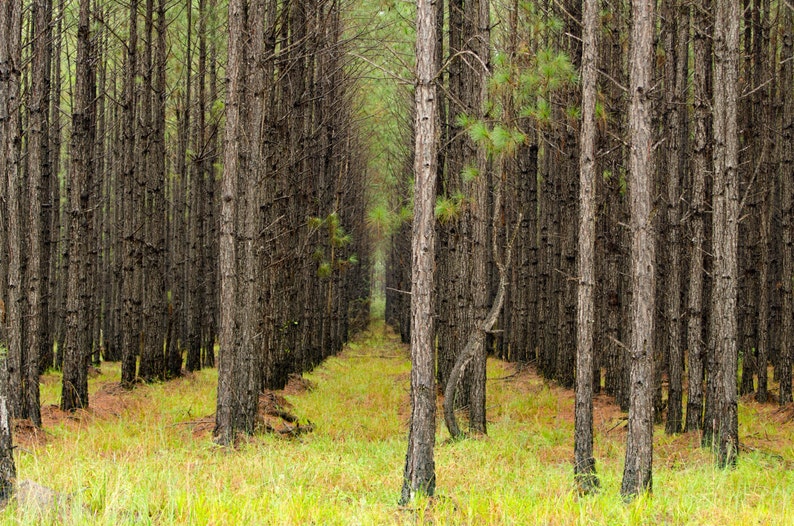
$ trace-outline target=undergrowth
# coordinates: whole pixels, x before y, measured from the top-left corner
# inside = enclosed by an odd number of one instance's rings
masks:
[[[117,389],[119,367],[107,363],[90,383],[94,409],[68,417],[49,405],[58,403],[60,380],[54,373],[42,377],[44,436],[20,435],[16,455],[19,479],[30,479],[66,495],[56,511],[47,513],[11,504],[0,516],[2,524],[280,524],[742,524],[792,524],[794,424],[786,413],[745,400],[740,405],[740,437],[744,445],[736,470],[715,469],[710,454],[698,447],[698,437],[691,434],[671,437],[655,429],[654,493],[626,505],[619,496],[625,440],[624,417],[604,396],[597,397],[595,453],[602,489],[596,496],[581,497],[575,492],[572,473],[573,395],[531,373],[494,360],[489,362],[488,402],[489,433],[486,438],[451,442],[439,419],[436,454],[437,496],[403,508],[397,506],[407,438],[409,371],[408,351],[382,323],[376,323],[340,354],[305,376],[315,388],[284,395],[299,419],[313,423],[314,432],[291,439],[265,434],[243,440],[235,450],[215,447],[210,437],[217,371],[205,370],[164,384],[142,385],[129,393]]]

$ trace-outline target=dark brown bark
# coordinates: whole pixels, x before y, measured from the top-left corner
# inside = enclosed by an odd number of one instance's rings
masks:
[[[140,336],[139,324],[138,267],[140,244],[136,241],[141,235],[136,225],[136,210],[140,205],[138,198],[136,166],[136,122],[137,90],[135,85],[137,65],[137,36],[138,0],[131,0],[129,15],[129,36],[125,66],[123,126],[123,171],[121,175],[124,199],[121,205],[123,211],[120,215],[119,231],[123,237],[121,258],[122,262],[122,278],[121,293],[122,299],[121,348],[121,385],[131,389],[136,378]]]
[[[61,119],[60,97],[62,84],[61,73],[61,57],[63,16],[58,16],[54,28],[50,28],[51,40],[50,68],[51,70],[48,149],[49,159],[49,185],[47,193],[49,224],[44,228],[48,228],[44,242],[48,245],[45,251],[48,256],[47,311],[40,359],[39,363],[41,372],[54,366],[54,346],[59,330],[63,325],[63,288],[59,264],[60,258],[60,248],[64,242],[61,233],[61,185],[60,181]],[[57,14],[63,13],[63,0],[59,0]],[[49,18],[53,19],[52,11]],[[50,2],[51,10],[54,5]]]
[[[783,17],[780,29],[781,46],[780,93],[782,109],[781,116],[781,136],[778,141],[780,149],[779,179],[781,183],[781,208],[783,233],[782,262],[782,291],[783,296],[781,338],[781,350],[778,365],[775,370],[775,375],[780,384],[779,404],[783,405],[792,402],[792,357],[794,353],[794,288],[791,277],[794,273],[794,207],[792,195],[794,191],[794,154],[789,146],[794,140],[794,99],[791,95],[794,84],[794,10],[788,5],[781,7]]]
[[[0,506],[4,505],[10,498],[13,492],[16,481],[16,469],[13,454],[12,431],[12,419],[8,406],[7,383],[8,373],[6,369],[6,360],[0,357],[0,394]],[[6,13],[0,14],[0,25],[4,25],[5,21],[3,17]],[[2,36],[4,30],[0,29],[0,36]],[[2,64],[2,54],[0,54],[0,64]]]
[[[704,443],[713,446],[717,453],[717,462],[722,467],[735,464],[738,452],[737,368],[738,352],[737,345],[738,337],[737,314],[739,199],[738,190],[738,156],[739,150],[737,121],[739,37],[739,10],[736,2],[717,2],[714,29],[714,55],[715,59],[713,108],[714,112],[714,186],[712,202],[713,228],[714,287],[712,293],[712,311],[709,340],[714,349],[714,369],[709,371],[709,383],[715,386],[708,393],[715,395],[713,419],[704,423]]]
[[[691,173],[692,177],[690,196],[689,224],[688,237],[691,241],[689,248],[690,260],[687,326],[688,392],[685,431],[701,430],[703,423],[704,397],[703,383],[706,358],[703,319],[708,304],[704,301],[705,289],[706,215],[707,175],[711,170],[710,130],[711,118],[710,106],[711,90],[711,49],[709,12],[712,0],[703,0],[693,7],[693,48],[694,64],[693,74],[694,130]]]
[[[593,399],[595,308],[595,242],[596,200],[596,124],[595,111],[597,86],[598,28],[598,0],[586,0],[583,4],[582,59],[582,121],[580,135],[579,222],[577,262],[578,279],[576,377],[575,394],[574,473],[580,492],[590,493],[599,486],[593,453]]]
[[[759,274],[758,323],[759,327],[758,342],[755,366],[758,382],[755,399],[761,403],[766,402],[768,395],[768,384],[767,371],[772,341],[773,327],[771,318],[774,289],[773,272],[773,214],[774,202],[779,194],[774,176],[774,165],[775,147],[769,130],[772,126],[762,126],[755,137],[754,162],[754,170],[758,170],[758,182],[760,190],[761,211],[760,215],[759,244],[761,248]],[[770,68],[768,62],[768,54],[770,50],[769,28],[770,22],[770,0],[756,1],[754,28],[754,59],[755,87],[758,91],[754,96],[754,107],[757,114],[764,116],[762,122],[775,122],[770,95],[774,93],[776,76],[770,74],[774,67]],[[752,390],[752,375],[747,379],[743,367],[742,382]],[[766,82],[771,82],[768,87],[761,84]]]
[[[165,178],[165,106],[166,16],[164,0],[157,0],[156,19],[156,29],[154,19],[154,0],[147,0],[146,28],[147,38],[147,55],[153,54],[150,77],[150,91],[143,96],[149,98],[150,111],[148,152],[146,167],[146,217],[145,236],[146,242],[143,305],[143,337],[138,375],[145,381],[163,380],[166,376],[166,359],[164,350],[167,328],[167,315],[165,280],[165,263],[166,205],[164,192]]]
[[[90,305],[85,292],[88,288],[88,270],[90,222],[90,186],[92,166],[93,129],[92,125],[95,100],[92,87],[93,65],[91,60],[90,23],[90,0],[80,0],[76,68],[72,120],[71,160],[69,172],[70,191],[69,228],[69,258],[66,307],[67,311],[66,330],[63,355],[63,386],[60,406],[63,411],[70,411],[88,406],[88,392],[87,375],[91,348],[88,340],[90,316]]]
[[[205,145],[207,100],[206,96],[207,58],[206,29],[207,13],[205,0],[200,0],[198,6],[198,67],[195,81],[197,93],[193,142],[198,154],[193,156],[193,164],[190,177],[189,216],[187,240],[189,244],[189,271],[187,275],[188,315],[187,353],[185,366],[188,371],[195,371],[201,369],[202,332],[203,328],[202,316],[206,299],[206,279],[194,270],[200,269],[205,258],[204,251],[206,247],[204,241],[206,194]]]
[[[47,218],[43,215],[43,202],[49,182],[48,102],[49,98],[49,23],[50,8],[46,0],[39,0],[33,5],[34,27],[30,99],[28,107],[29,115],[27,181],[28,196],[27,239],[28,254],[26,283],[28,334],[24,375],[25,405],[24,413],[37,427],[41,425],[39,401],[39,357],[46,343],[42,341],[46,334],[44,330],[46,305],[43,301],[46,295],[47,272],[49,268],[49,259],[45,251],[44,226]]]
[[[3,231],[5,242],[3,258],[5,264],[4,273],[4,297],[0,298],[4,330],[4,343],[7,347],[7,395],[8,410],[11,416],[17,418],[25,418],[24,378],[25,374],[25,362],[24,321],[26,310],[23,277],[23,233],[22,228],[23,170],[21,163],[22,124],[20,110],[22,105],[20,85],[22,73],[21,37],[22,14],[20,2],[8,2],[1,7],[0,18],[0,104],[0,130],[3,134],[0,157],[0,175],[4,182],[4,220]]]
[[[647,0],[632,0],[632,29],[630,62],[630,91],[629,130],[631,147],[630,162],[630,184],[632,249],[631,254],[632,295],[630,361],[630,399],[626,456],[621,493],[625,499],[652,490],[653,415],[652,396],[653,360],[653,334],[655,278],[654,267],[655,242],[652,224],[651,173],[653,162],[650,91],[652,79],[654,28],[654,2]]]
[[[242,297],[240,284],[252,278],[243,274],[239,263],[241,256],[237,239],[242,234],[236,221],[237,215],[246,212],[240,199],[241,163],[241,145],[247,73],[245,61],[246,53],[246,26],[247,2],[243,0],[230,0],[229,5],[229,32],[227,70],[226,125],[222,190],[220,253],[220,327],[219,342],[220,348],[216,424],[214,432],[215,443],[231,446],[238,432],[252,433],[258,392],[251,392],[249,384],[242,381],[247,370],[251,369],[252,353],[250,346],[242,346],[237,334],[238,330],[248,330],[241,323],[243,319],[237,301]],[[250,345],[250,338],[242,342]]]
[[[668,25],[665,34],[665,48],[667,59],[665,66],[665,115],[668,137],[664,199],[666,207],[664,265],[666,270],[663,291],[664,317],[666,342],[662,342],[668,353],[669,386],[668,390],[666,432],[671,435],[682,431],[683,417],[683,365],[682,288],[681,219],[682,188],[687,146],[688,131],[686,115],[686,94],[688,70],[689,6],[681,1],[667,2],[665,13]]]

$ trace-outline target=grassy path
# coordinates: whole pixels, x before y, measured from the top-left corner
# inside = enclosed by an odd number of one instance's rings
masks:
[[[68,417],[49,405],[58,401],[59,376],[47,374],[43,379],[45,435],[36,437],[22,426],[17,437],[18,476],[44,484],[71,498],[55,516],[12,505],[0,515],[1,524],[229,524],[607,524],[792,524],[794,483],[794,428],[789,413],[747,402],[741,411],[740,436],[749,449],[742,454],[737,471],[714,470],[710,455],[696,447],[697,436],[668,437],[656,428],[654,496],[625,506],[618,497],[624,442],[621,415],[605,398],[597,398],[595,416],[597,466],[604,490],[595,497],[580,499],[573,491],[571,462],[573,422],[571,393],[549,384],[527,370],[517,373],[509,364],[489,361],[488,401],[489,437],[450,443],[446,431],[439,428],[436,459],[438,498],[406,510],[396,507],[406,446],[409,374],[408,350],[379,322],[373,328],[306,377],[315,387],[309,391],[289,389],[283,395],[292,405],[291,412],[314,425],[314,432],[292,440],[270,435],[251,437],[233,451],[213,446],[209,436],[214,408],[216,371],[206,371],[160,385],[142,386],[130,394],[117,389],[118,368],[105,363],[102,374],[91,380],[92,410]]]

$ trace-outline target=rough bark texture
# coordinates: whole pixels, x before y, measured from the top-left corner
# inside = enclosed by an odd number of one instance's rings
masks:
[[[679,433],[682,429],[683,368],[682,313],[682,270],[680,213],[682,200],[681,192],[684,175],[684,163],[688,134],[685,115],[686,100],[689,24],[689,7],[680,1],[671,1],[665,6],[668,25],[665,35],[665,49],[667,57],[664,79],[668,146],[667,151],[664,201],[666,206],[665,237],[665,275],[663,293],[665,332],[666,340],[664,344],[668,353],[669,386],[668,391],[666,430],[668,434]]]
[[[593,454],[593,393],[595,306],[595,270],[596,166],[595,162],[596,128],[595,111],[597,84],[598,30],[598,0],[585,0],[583,5],[582,80],[582,121],[580,137],[579,220],[577,264],[578,276],[576,376],[575,397],[574,472],[580,492],[589,493],[599,486]]]
[[[87,374],[91,351],[89,339],[90,307],[85,294],[87,288],[88,276],[90,205],[90,173],[92,169],[92,147],[94,140],[92,133],[92,123],[94,98],[91,82],[93,78],[90,35],[90,0],[81,0],[79,13],[75,86],[72,119],[71,161],[69,171],[70,194],[69,227],[69,258],[66,307],[66,334],[63,355],[63,386],[60,406],[62,410],[69,411],[88,406],[88,391]]]
[[[433,307],[435,238],[434,223],[435,180],[437,171],[437,121],[435,72],[436,22],[436,3],[432,0],[418,0],[416,19],[416,57],[415,118],[414,203],[412,245],[411,334],[412,371],[411,376],[411,418],[407,453],[400,502],[405,505],[419,494],[433,496],[435,489],[435,470],[434,459],[436,391],[434,370],[433,321]]]
[[[5,358],[0,358],[0,368],[3,368],[0,372],[0,506],[4,505],[12,495],[16,481],[16,470],[13,455],[12,432],[12,426],[11,415],[8,407],[7,390],[7,379],[6,362]],[[1,14],[0,16],[0,25],[3,22]]]
[[[737,372],[738,349],[737,291],[738,287],[738,232],[739,210],[738,179],[738,154],[739,150],[737,121],[739,37],[739,11],[737,2],[717,2],[714,31],[714,55],[715,59],[714,80],[714,187],[712,200],[713,232],[714,284],[712,294],[712,311],[709,340],[714,349],[714,369],[709,371],[709,383],[715,386],[708,392],[715,395],[713,419],[705,421],[704,442],[715,447],[719,466],[734,465],[738,451]]]
[[[28,193],[27,238],[28,255],[26,287],[28,311],[27,341],[24,380],[25,415],[37,426],[41,425],[39,397],[39,358],[46,345],[45,321],[47,272],[49,268],[49,260],[45,251],[44,227],[45,223],[44,208],[45,189],[49,183],[48,117],[49,85],[49,22],[50,8],[46,0],[39,0],[34,3],[34,32],[30,98],[28,107],[30,127],[28,134],[28,174],[27,189]]]
[[[237,381],[243,369],[247,368],[245,350],[237,346],[238,294],[238,282],[237,231],[236,218],[239,208],[239,189],[241,122],[245,76],[244,57],[244,40],[246,28],[246,0],[230,0],[229,5],[229,29],[227,75],[226,127],[222,192],[220,252],[220,287],[219,378],[214,441],[222,445],[231,445],[238,431],[253,432],[254,414],[245,412],[251,405],[248,401],[258,393],[248,393],[246,388]]]
[[[776,377],[780,383],[780,394],[779,403],[783,405],[792,402],[792,358],[794,354],[794,277],[794,212],[794,207],[792,195],[794,191],[794,153],[790,146],[794,140],[794,98],[790,95],[794,87],[794,14],[794,9],[790,6],[782,7],[784,17],[781,29],[782,44],[780,82],[780,90],[782,101],[781,135],[779,142],[781,153],[779,168],[779,177],[782,185],[781,200],[783,223],[783,251],[782,292],[783,296],[782,325],[782,343],[778,366],[775,371]]]
[[[22,103],[20,86],[22,71],[21,38],[22,12],[20,2],[6,2],[0,8],[0,95],[0,124],[2,128],[2,152],[0,156],[0,175],[4,182],[4,218],[3,233],[5,240],[4,253],[0,256],[4,263],[4,295],[0,300],[5,302],[0,306],[0,322],[4,322],[5,343],[8,353],[7,364],[8,384],[6,393],[9,413],[16,418],[24,418],[24,397],[25,345],[24,341],[26,308],[23,279],[23,232],[22,228],[23,172],[21,160],[22,123],[20,113]]]
[[[652,490],[653,409],[652,404],[653,352],[653,320],[655,283],[654,266],[655,242],[652,227],[651,171],[653,166],[650,93],[652,80],[654,27],[654,2],[647,0],[632,0],[632,29],[630,63],[630,89],[631,103],[629,112],[630,154],[630,173],[631,229],[632,237],[631,254],[632,296],[630,362],[630,399],[626,457],[621,492],[625,499]]]
[[[497,242],[500,225],[498,219],[492,218],[492,236],[493,252],[499,276],[496,295],[493,303],[484,319],[479,320],[468,336],[466,345],[458,355],[444,391],[444,416],[446,425],[452,438],[461,438],[463,434],[458,426],[455,414],[455,401],[457,392],[467,367],[476,361],[478,357],[485,359],[485,344],[488,335],[492,330],[500,315],[505,299],[509,277],[509,268],[515,236],[513,236],[505,250],[505,255],[503,261],[498,258]],[[502,185],[498,182],[495,192],[494,206],[498,211],[502,204]],[[483,432],[472,425],[472,432],[479,433]],[[522,218],[520,214],[516,223],[521,224]]]
[[[693,72],[694,128],[688,233],[690,258],[687,308],[688,390],[685,431],[701,430],[703,424],[704,392],[703,386],[706,357],[703,320],[708,303],[704,301],[705,290],[706,212],[706,195],[707,175],[711,169],[710,141],[711,119],[710,105],[711,89],[711,46],[708,13],[712,0],[701,0],[693,9],[693,49],[694,63]]]
[[[780,405],[792,402],[791,372],[794,353],[794,277],[794,213],[794,180],[794,154],[791,148],[783,145],[790,145],[794,139],[794,98],[790,95],[794,86],[794,32],[794,9],[789,5],[782,7],[784,20],[781,26],[781,36],[783,43],[781,53],[780,90],[782,100],[781,125],[781,135],[779,142],[781,149],[780,167],[781,195],[781,204],[783,220],[783,283],[782,342],[779,363],[775,370],[775,376],[780,382]]]
[[[130,31],[125,68],[124,89],[123,134],[123,156],[124,168],[121,174],[124,199],[122,206],[120,231],[123,235],[121,260],[122,274],[121,294],[122,304],[121,345],[121,385],[128,389],[133,386],[137,371],[137,358],[140,346],[139,313],[140,301],[138,296],[139,244],[135,239],[140,236],[136,223],[136,210],[140,205],[138,199],[136,165],[136,115],[137,91],[135,86],[137,63],[137,36],[138,0],[130,0],[129,27]]]

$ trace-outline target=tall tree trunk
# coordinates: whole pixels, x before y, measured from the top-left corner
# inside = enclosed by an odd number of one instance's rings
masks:
[[[240,380],[251,367],[251,348],[241,346],[237,333],[242,327],[239,323],[242,319],[237,302],[242,296],[239,284],[245,282],[246,276],[241,274],[239,263],[241,256],[237,239],[242,234],[236,221],[238,214],[244,213],[244,202],[240,199],[241,161],[241,142],[243,131],[245,85],[247,80],[245,35],[246,31],[247,6],[245,0],[230,0],[229,5],[229,32],[227,70],[226,127],[222,197],[220,251],[220,349],[216,423],[214,434],[215,442],[222,445],[231,445],[238,431],[249,433],[253,431],[257,392],[251,392],[249,385]]]
[[[45,240],[43,234],[45,223],[43,198],[49,183],[48,103],[49,99],[49,75],[48,71],[50,47],[49,29],[51,9],[47,0],[37,0],[33,7],[34,29],[30,100],[28,109],[30,116],[30,126],[28,134],[28,199],[29,205],[27,221],[28,237],[27,294],[28,306],[28,335],[26,355],[25,388],[25,414],[39,427],[41,423],[38,379],[39,371],[39,356],[47,342],[43,342],[46,306],[44,302],[49,261],[45,251]]]
[[[686,116],[686,102],[689,26],[689,6],[679,0],[667,2],[666,15],[669,23],[665,36],[665,47],[667,58],[665,65],[665,113],[668,131],[667,166],[664,191],[666,208],[665,237],[665,284],[663,288],[666,331],[666,340],[664,344],[669,354],[669,381],[666,430],[668,434],[678,433],[682,430],[683,368],[682,314],[681,310],[682,286],[681,228],[680,219],[682,181],[684,177],[684,164],[688,133]]]
[[[575,456],[574,472],[580,492],[589,493],[599,486],[593,454],[593,396],[595,297],[595,269],[596,169],[595,160],[596,126],[595,111],[597,84],[598,30],[598,0],[585,0],[583,5],[582,88],[582,121],[580,139],[579,218],[578,249],[578,278],[577,325],[576,384],[574,452]]]
[[[737,123],[739,36],[739,10],[736,2],[717,2],[714,29],[714,55],[715,59],[713,108],[714,112],[714,187],[712,200],[713,228],[714,286],[712,294],[712,312],[710,330],[710,342],[714,349],[714,370],[709,371],[709,382],[714,384],[714,389],[708,390],[715,395],[714,419],[704,423],[704,443],[716,447],[718,464],[722,467],[734,464],[738,453],[737,372],[738,349],[737,297],[738,281],[738,232],[739,210],[738,181],[738,130]]]
[[[206,24],[207,16],[205,0],[199,0],[198,9],[198,68],[196,78],[197,92],[194,146],[198,152],[193,157],[193,166],[191,172],[189,224],[188,241],[190,249],[190,261],[187,286],[189,297],[188,307],[189,314],[186,368],[189,372],[201,369],[202,330],[202,317],[204,305],[207,300],[205,295],[207,278],[195,270],[201,269],[205,247],[203,240],[205,220],[205,182],[206,174],[204,168],[207,156],[205,139],[206,123],[206,84],[207,68]]]
[[[701,429],[703,424],[704,396],[703,379],[707,352],[703,341],[704,337],[703,320],[707,305],[704,301],[706,236],[705,220],[707,175],[711,169],[710,140],[711,118],[710,104],[711,92],[711,47],[709,19],[711,0],[701,0],[693,8],[694,31],[693,36],[693,76],[694,128],[689,223],[690,254],[687,327],[688,391],[685,430],[692,431]]]
[[[136,209],[141,205],[138,201],[136,162],[136,124],[137,91],[135,83],[137,67],[137,34],[138,0],[131,0],[129,15],[129,36],[125,68],[123,126],[123,172],[121,176],[124,198],[121,204],[123,211],[120,215],[122,222],[119,227],[123,236],[122,249],[122,301],[123,307],[121,328],[122,334],[122,342],[121,385],[128,389],[134,385],[137,369],[137,358],[140,338],[138,309],[140,301],[136,298],[138,274],[136,270],[138,258],[136,257],[140,244],[135,241],[140,235],[136,226]]]
[[[631,255],[632,297],[630,359],[630,399],[626,456],[621,493],[626,499],[652,490],[653,409],[652,404],[653,353],[653,319],[655,284],[654,266],[655,244],[653,228],[651,191],[653,159],[650,94],[652,78],[654,30],[654,2],[650,0],[632,0],[632,29],[630,63],[630,92],[629,129],[631,149],[630,160],[630,185],[632,249]]]
[[[774,169],[775,146],[770,131],[773,127],[761,125],[758,130],[757,143],[754,151],[755,155],[754,170],[758,170],[761,195],[760,239],[761,255],[759,274],[759,325],[758,344],[755,368],[758,380],[758,384],[755,397],[757,401],[763,403],[767,401],[768,393],[768,385],[767,370],[772,342],[773,327],[771,318],[773,298],[773,249],[772,245],[773,229],[773,203],[776,199],[776,179],[773,175]],[[765,123],[775,123],[772,94],[775,94],[776,75],[770,74],[774,69],[774,63],[770,66],[770,0],[757,1],[757,20],[754,24],[756,34],[754,43],[755,85],[759,92],[753,97],[757,114],[765,116],[760,120]],[[761,84],[768,81],[770,85],[766,88]],[[743,368],[743,383],[747,384]],[[752,389],[752,376],[748,381]]]
[[[487,266],[494,256],[489,250],[488,238],[489,198],[489,165],[485,145],[477,145],[475,161],[478,174],[469,186],[468,193],[471,201],[469,219],[471,223],[472,250],[468,255],[460,254],[471,259],[471,269],[469,285],[472,291],[472,305],[470,330],[474,330],[485,321],[488,311],[488,277]],[[487,98],[487,91],[490,62],[490,0],[478,0],[474,2],[467,2],[467,17],[471,17],[471,25],[473,26],[471,47],[478,59],[473,61],[476,65],[475,73],[469,75],[473,79],[471,108],[480,119],[484,117],[484,105]],[[486,434],[486,374],[487,350],[484,344],[477,352],[468,371],[469,379],[469,407],[470,427],[473,432],[480,434]],[[499,214],[499,210],[494,210],[492,214]]]
[[[62,83],[61,60],[63,17],[59,14],[63,12],[63,0],[59,0],[55,30],[51,32],[51,56],[50,109],[48,148],[50,173],[47,197],[49,204],[49,231],[45,243],[49,245],[46,251],[48,258],[48,278],[49,282],[47,286],[48,304],[47,318],[39,363],[41,373],[54,365],[54,346],[59,328],[62,324],[62,304],[64,295],[60,293],[63,289],[60,268],[60,248],[64,242],[61,233],[61,182],[60,171],[61,161],[60,157],[61,143],[61,114],[60,99]],[[51,11],[50,20],[54,17]],[[54,7],[50,1],[50,8]]]
[[[433,304],[432,300],[435,247],[434,219],[435,181],[437,170],[437,127],[435,51],[436,41],[436,4],[431,0],[418,0],[416,18],[416,68],[417,82],[415,90],[415,152],[414,171],[415,177],[412,246],[411,331],[412,370],[411,375],[411,419],[402,490],[400,502],[406,504],[419,494],[433,496],[435,489],[435,470],[434,459],[436,388],[434,379],[433,326]]]
[[[89,324],[90,307],[85,294],[88,278],[90,203],[93,140],[92,131],[93,106],[95,102],[91,83],[93,78],[93,65],[91,60],[90,9],[90,0],[80,0],[79,11],[76,69],[72,116],[71,160],[69,171],[70,187],[70,203],[69,218],[70,224],[69,261],[67,283],[67,315],[65,345],[63,355],[63,386],[60,406],[63,411],[70,411],[88,406],[88,388],[87,377],[90,353],[87,328]]]
[[[780,392],[779,403],[783,405],[792,402],[792,356],[794,356],[794,277],[794,212],[794,199],[791,194],[794,190],[794,154],[790,146],[794,140],[794,99],[791,95],[794,83],[794,8],[786,4],[783,8],[783,20],[781,24],[781,41],[780,97],[782,98],[781,136],[778,143],[782,149],[779,167],[779,177],[782,189],[781,207],[783,228],[783,248],[782,292],[783,296],[782,319],[782,339],[781,354],[776,372],[776,377],[780,383]]]
[[[7,261],[3,276],[5,296],[0,301],[4,301],[0,308],[4,324],[5,339],[4,343],[7,347],[7,401],[9,414],[15,418],[25,418],[24,376],[25,370],[24,318],[25,310],[23,283],[23,250],[21,204],[23,196],[23,172],[21,164],[21,148],[22,134],[20,81],[22,74],[21,34],[22,10],[20,2],[8,2],[0,7],[0,80],[0,123],[2,135],[2,151],[0,155],[0,176],[4,181],[4,219],[3,232],[5,243],[2,259]]]
[[[157,0],[156,37],[154,41],[151,77],[151,91],[145,95],[150,98],[150,109],[149,148],[146,169],[147,186],[146,251],[143,304],[143,341],[139,371],[139,377],[145,381],[164,380],[166,375],[166,363],[164,345],[166,341],[167,315],[165,281],[165,241],[167,209],[164,192],[166,174],[165,165],[165,83],[166,39],[165,0]],[[147,0],[147,34],[149,39],[153,38],[154,14],[154,0]],[[151,40],[147,44],[147,48],[152,45]]]

